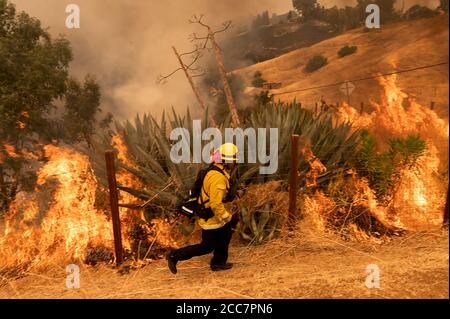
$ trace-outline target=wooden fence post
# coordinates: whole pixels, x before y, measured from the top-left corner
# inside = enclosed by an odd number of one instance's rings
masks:
[[[113,230],[115,251],[116,263],[117,267],[123,263],[123,253],[121,233],[121,228],[119,212],[118,194],[116,176],[115,166],[114,159],[114,151],[105,151],[105,157],[108,180],[110,200],[112,221],[113,225]]]
[[[362,115],[364,111],[364,102],[361,102],[360,111],[360,115]]]
[[[297,198],[298,176],[298,169],[299,149],[298,151],[299,145],[299,135],[291,135],[291,163],[290,167],[289,188],[289,225],[293,225],[296,219],[297,207]]]
[[[434,110],[435,104],[434,100],[433,102],[432,100],[430,104],[430,109],[433,110]]]

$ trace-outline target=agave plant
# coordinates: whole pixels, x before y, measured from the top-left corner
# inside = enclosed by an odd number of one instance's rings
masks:
[[[146,201],[145,207],[149,215],[162,213],[172,215],[179,200],[187,195],[202,164],[188,163],[173,163],[170,157],[170,151],[174,142],[169,137],[169,130],[176,127],[184,128],[193,136],[193,119],[188,109],[185,116],[180,116],[173,109],[171,119],[164,112],[159,121],[149,115],[137,116],[133,122],[116,123],[116,132],[122,136],[132,158],[136,165],[130,166],[125,163],[119,163],[120,167],[128,171],[142,181],[144,188],[136,189],[127,185],[119,185],[120,189]],[[312,152],[327,168],[326,172],[319,177],[319,185],[326,182],[335,174],[349,167],[359,139],[359,131],[352,132],[352,126],[348,123],[336,123],[328,113],[322,112],[316,115],[311,111],[303,108],[295,102],[291,103],[271,102],[269,104],[257,107],[250,111],[250,115],[244,121],[245,127],[262,128],[279,128],[279,145],[278,150],[279,162],[278,173],[266,176],[257,175],[260,163],[253,164],[249,163],[240,165],[237,174],[237,178],[240,183],[261,182],[277,179],[286,179],[289,170],[290,154],[290,135],[297,134],[309,141],[312,147]],[[304,159],[300,157],[299,174],[301,183],[310,169],[309,165]],[[201,122],[202,129],[210,126],[206,111]],[[223,133],[225,128],[231,126],[229,117],[219,128]],[[259,218],[257,213],[251,218]],[[193,143],[190,144],[192,154]]]
[[[180,201],[186,197],[195,180],[196,175],[203,164],[199,163],[174,163],[170,156],[171,147],[175,142],[170,139],[169,129],[175,128],[185,128],[192,139],[193,133],[193,119],[188,108],[185,116],[181,116],[173,110],[172,119],[167,119],[165,112],[158,123],[152,115],[136,116],[133,124],[128,121],[121,123],[116,123],[116,132],[122,136],[135,165],[131,166],[119,161],[119,166],[137,177],[146,186],[142,189],[136,189],[126,185],[118,185],[120,189],[133,195],[145,201],[145,206],[147,214],[153,215],[162,213],[168,215],[173,215],[175,208]],[[257,166],[248,170],[235,172],[235,176],[239,181],[243,181],[257,170]],[[201,121],[202,130],[209,127],[208,113],[206,111]],[[222,131],[229,126],[230,119],[227,119],[218,129]],[[191,154],[193,154],[193,143],[190,143]]]
[[[240,222],[238,225],[237,230],[240,235],[243,239],[251,244],[258,245],[270,240],[276,235],[279,218],[272,212],[270,203],[266,203],[263,210],[258,210],[250,214],[244,207],[240,211]]]
[[[147,212],[171,214],[179,200],[186,197],[201,164],[189,163],[175,163],[171,160],[170,153],[171,147],[174,142],[170,139],[167,131],[169,127],[181,127],[187,129],[192,136],[193,131],[192,124],[192,118],[188,109],[185,117],[181,117],[173,110],[173,120],[168,121],[164,112],[159,123],[151,115],[144,115],[142,119],[138,116],[135,118],[134,125],[128,121],[124,123],[116,123],[116,130],[122,136],[130,154],[136,165],[132,167],[124,163],[120,163],[121,167],[134,175],[146,186],[142,189],[135,189],[125,185],[119,185],[120,189],[146,201]],[[206,113],[201,124],[209,126],[208,116]]]
[[[335,121],[331,113],[324,111],[320,111],[317,115],[310,110],[300,107],[302,106],[294,101],[293,103],[273,102],[256,108],[251,114],[248,121],[248,125],[252,127],[264,127],[268,128],[273,127],[279,128],[279,145],[278,149],[279,161],[278,172],[271,177],[265,179],[276,179],[282,177],[286,177],[289,171],[291,135],[296,134],[300,136],[301,140],[307,141],[311,146],[311,150],[315,157],[326,167],[326,171],[319,176],[318,183],[319,185],[326,183],[335,175],[351,167],[354,156],[360,140],[361,131],[353,129],[350,123],[343,123]],[[305,158],[299,157],[299,181],[302,183],[310,169],[310,166]]]

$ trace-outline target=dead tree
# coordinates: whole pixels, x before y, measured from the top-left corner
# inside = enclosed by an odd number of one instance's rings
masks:
[[[159,77],[157,82],[161,83],[162,82],[180,70],[184,70],[183,71],[198,101],[204,112],[206,112],[207,108],[206,104],[203,99],[198,89],[194,84],[193,77],[197,77],[202,75],[201,73],[192,75],[188,72],[191,71],[196,72],[201,69],[197,67],[195,69],[193,66],[198,60],[202,54],[202,48],[196,47],[196,49],[190,52],[179,54],[175,47],[171,46],[179,62],[180,67],[168,75]],[[187,65],[183,62],[182,57],[186,55],[194,55],[192,61]],[[217,126],[215,121],[213,117],[209,114],[209,120],[212,126]]]
[[[203,14],[199,17],[195,16],[188,22],[198,24],[207,29],[207,35],[203,37],[199,37],[194,33],[192,37],[191,41],[198,41],[196,40],[204,41],[202,47],[206,48],[209,41],[211,42],[215,55],[216,61],[218,65],[220,76],[223,83],[224,91],[225,96],[230,110],[232,122],[235,127],[239,125],[240,123],[236,105],[228,82],[224,65],[223,60],[222,52],[215,39],[215,35],[222,32],[226,31],[231,25],[231,21],[223,22],[223,28],[217,31],[213,31],[210,26],[202,22]]]
[[[196,97],[204,112],[206,112],[207,108],[205,103],[194,83],[192,77],[189,73],[187,67],[183,62],[175,47],[173,46],[172,48],[188,80],[191,86]],[[217,126],[215,120],[210,114],[209,118],[212,125],[213,126]],[[200,56],[200,54],[195,58],[193,64]],[[200,75],[195,75],[198,76]]]

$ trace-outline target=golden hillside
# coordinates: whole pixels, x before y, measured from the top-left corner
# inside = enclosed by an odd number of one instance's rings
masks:
[[[443,15],[432,18],[398,23],[382,26],[381,29],[366,31],[362,29],[353,30],[334,38],[323,41],[312,46],[293,51],[276,58],[241,69],[233,71],[244,78],[249,87],[255,71],[261,71],[264,79],[270,82],[278,82],[282,84],[280,89],[272,90],[271,93],[287,92],[331,84],[338,82],[369,77],[375,75],[440,63],[448,61],[448,15]],[[431,101],[435,101],[435,108],[438,114],[443,117],[448,117],[448,65],[436,67],[398,74],[398,84],[410,97],[416,97],[418,102],[424,105],[430,105]],[[332,104],[347,100],[346,96],[338,86],[294,92],[275,96],[279,99],[287,101],[295,98],[308,106],[313,105],[323,97],[326,102]],[[382,90],[376,79],[354,81],[355,89],[350,97],[350,103],[356,106],[363,102],[367,105],[371,99],[379,102]],[[303,70],[310,57],[322,53],[328,60],[328,65],[312,73],[306,74]],[[338,50],[345,45],[355,45],[359,48],[356,53],[340,59],[337,54]]]

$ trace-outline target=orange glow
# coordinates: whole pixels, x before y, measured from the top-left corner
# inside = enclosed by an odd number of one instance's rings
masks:
[[[4,144],[3,147],[6,152],[7,153],[9,157],[14,158],[18,158],[19,156],[16,152],[15,147],[9,144]]]
[[[343,121],[352,121],[355,128],[367,128],[380,145],[381,150],[386,149],[388,140],[395,137],[405,137],[411,134],[419,134],[427,143],[427,152],[419,161],[418,165],[413,169],[404,169],[395,188],[390,207],[394,209],[400,222],[405,228],[413,229],[442,224],[443,210],[445,203],[447,179],[440,178],[442,172],[448,169],[448,149],[449,127],[448,123],[442,119],[430,108],[421,105],[413,98],[396,85],[397,75],[387,77],[380,77],[379,82],[384,91],[381,102],[372,102],[373,112],[360,115],[356,109],[344,103],[338,114],[339,119]]]
[[[0,253],[3,257],[0,263],[12,266],[38,266],[54,260],[65,261],[83,258],[88,248],[97,245],[112,247],[112,235],[111,224],[104,212],[97,210],[95,206],[95,195],[97,188],[97,181],[90,166],[88,158],[68,148],[62,148],[47,144],[44,149],[49,161],[39,169],[37,173],[38,179],[33,192],[20,191],[14,200],[6,217],[6,227],[4,236],[0,238]]]

